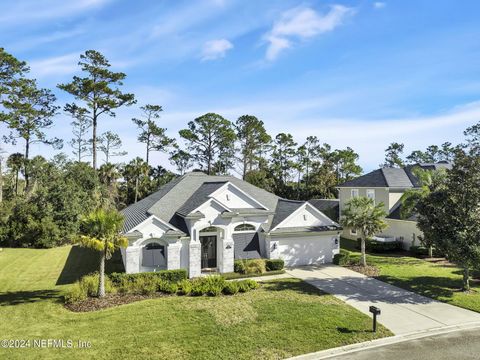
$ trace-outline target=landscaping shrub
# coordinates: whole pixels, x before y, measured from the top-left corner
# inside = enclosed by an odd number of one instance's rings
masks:
[[[275,271],[282,270],[284,267],[284,260],[280,259],[265,259],[265,264],[267,272],[268,271]]]
[[[85,275],[71,287],[65,296],[65,302],[69,303],[73,303],[79,301],[84,300],[88,297],[94,297],[98,296],[98,289],[99,277],[98,273],[92,273],[94,274]],[[115,293],[117,290],[112,283],[106,275],[105,280],[105,293]]]
[[[239,291],[239,286],[237,281],[229,281],[228,283],[227,281],[223,289],[223,293],[227,295],[234,295],[238,293]]]
[[[190,294],[192,290],[192,282],[189,280],[186,279],[181,281],[178,284],[179,290],[178,288],[178,293],[181,295],[190,295]]]
[[[160,279],[160,280],[157,281],[156,288],[159,292],[161,292],[169,294],[174,294],[178,291],[178,287],[177,283],[175,283]]]
[[[265,275],[275,275],[284,274],[286,270],[276,270],[274,271],[269,271],[268,270],[266,274],[243,274],[234,272],[222,273],[222,276],[227,280],[235,279],[239,279],[253,277],[259,277]]]
[[[384,242],[373,240],[368,240],[367,238],[366,245],[366,251],[377,253],[381,253],[385,252],[396,251],[402,250],[402,243],[398,241],[390,242]],[[361,238],[357,239],[357,248],[360,249],[361,243]]]
[[[204,278],[198,278],[191,280],[192,287],[191,290],[191,295],[194,296],[201,296],[207,294],[208,290]]]
[[[247,292],[250,290],[257,289],[259,286],[259,284],[255,281],[251,279],[247,279],[238,281],[237,282],[239,288],[239,292]]]
[[[110,278],[115,285],[120,285],[124,281],[133,281],[138,278],[144,278],[156,280],[160,279],[163,280],[176,283],[182,280],[187,279],[187,269],[177,269],[175,270],[163,270],[156,272],[147,272],[131,274],[121,273],[113,273],[109,275]]]
[[[248,259],[246,260],[245,261],[245,273],[248,274],[262,274],[266,272],[266,268],[265,261],[264,259]]]
[[[428,256],[428,248],[421,246],[411,246],[409,250],[414,256]],[[442,253],[438,250],[434,248],[433,249],[433,256],[436,257],[445,257],[445,254]]]
[[[234,272],[242,274],[244,274],[246,273],[245,264],[244,260],[235,260],[234,263]]]
[[[207,291],[207,295],[212,296],[217,296],[221,294],[226,284],[226,280],[221,276],[217,275],[211,275],[213,276],[208,276],[204,278],[204,279],[206,286]]]
[[[339,254],[335,254],[333,259],[333,263],[341,266],[348,265],[350,261],[350,252],[346,250],[342,249],[340,249],[340,253]]]

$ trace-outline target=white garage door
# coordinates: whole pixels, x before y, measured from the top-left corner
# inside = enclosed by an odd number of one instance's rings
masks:
[[[333,259],[333,255],[336,253],[337,247],[335,243],[335,237],[331,235],[325,235],[321,236],[312,236],[284,238],[279,239],[278,247],[279,246],[280,257],[285,261],[285,266],[295,266],[331,263]]]

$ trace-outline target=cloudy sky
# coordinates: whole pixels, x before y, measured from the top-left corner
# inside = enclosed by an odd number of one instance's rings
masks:
[[[136,143],[136,130],[130,119],[139,115],[138,106],[148,103],[163,105],[164,112],[160,122],[173,137],[191,120],[207,112],[216,112],[233,121],[242,114],[252,114],[263,120],[270,133],[291,132],[300,143],[311,134],[337,148],[352,147],[360,154],[360,164],[369,171],[383,161],[385,147],[394,141],[406,143],[406,152],[447,141],[460,142],[464,129],[480,120],[480,2],[448,0],[325,1],[213,0],[196,1],[120,0],[20,0],[0,2],[0,45],[20,59],[28,61],[34,75],[43,87],[55,88],[56,84],[68,81],[76,73],[79,54],[91,48],[106,54],[115,69],[126,73],[125,91],[136,93],[138,105],[119,111],[116,118],[101,119],[100,131],[112,130],[119,133],[130,156],[143,155],[143,147]],[[71,137],[70,119],[60,116],[51,134],[67,140]],[[38,144],[32,152],[49,156],[54,152]],[[60,105],[73,99],[55,89]],[[164,156],[153,154],[153,163],[169,165]],[[71,153],[67,145],[63,151]]]

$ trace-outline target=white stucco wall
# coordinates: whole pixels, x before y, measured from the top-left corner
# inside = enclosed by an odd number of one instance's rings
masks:
[[[310,227],[314,226],[331,225],[335,223],[325,216],[320,216],[311,206],[307,205],[303,205],[303,206],[286,219],[280,224],[278,224],[277,228],[298,227]]]
[[[403,247],[406,250],[408,250],[412,244],[413,239],[415,238],[415,245],[417,246],[421,245],[418,239],[419,234],[421,237],[422,233],[416,226],[416,222],[399,220],[385,219],[388,226],[383,232],[382,235],[393,236],[397,239],[396,240],[402,241]]]
[[[261,207],[259,203],[247,195],[231,184],[228,184],[213,193],[212,197],[220,202],[230,208],[241,208],[245,209],[252,208],[256,208]]]

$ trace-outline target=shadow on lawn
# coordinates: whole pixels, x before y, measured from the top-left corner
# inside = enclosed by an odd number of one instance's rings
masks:
[[[281,281],[277,281],[269,283],[269,282],[264,283],[264,288],[269,291],[283,291],[288,290],[303,294],[310,295],[316,295],[314,296],[322,295],[326,295],[326,293],[320,290],[314,286],[305,282],[291,279],[284,279]]]
[[[78,246],[72,246],[64,266],[57,280],[56,285],[64,285],[73,283],[81,278],[83,276],[98,271],[100,258],[98,252],[91,249]],[[113,255],[111,259],[106,262],[105,271],[107,275],[113,272],[123,272],[124,268],[120,251],[116,251]]]
[[[16,305],[28,303],[33,303],[41,301],[50,300],[54,299],[57,303],[62,301],[59,290],[37,290],[35,291],[22,291],[12,292],[0,293],[0,306]]]

